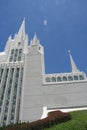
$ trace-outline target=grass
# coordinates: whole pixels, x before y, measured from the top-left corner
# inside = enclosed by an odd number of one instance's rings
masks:
[[[64,123],[61,123],[53,126],[49,128],[45,128],[44,130],[87,130],[87,110],[82,110],[84,111],[78,111],[70,112],[71,116],[72,119]]]
[[[50,127],[51,128],[47,128],[43,129],[44,128],[41,129],[40,127],[40,130],[87,130],[87,110],[81,110],[83,111],[78,111],[70,112],[71,118],[72,119],[63,123],[59,123]],[[23,124],[18,124],[11,126],[0,128],[0,130],[30,130],[32,129],[30,127],[29,127],[27,123],[21,123]],[[36,129],[33,129],[31,130],[39,130],[35,128]]]

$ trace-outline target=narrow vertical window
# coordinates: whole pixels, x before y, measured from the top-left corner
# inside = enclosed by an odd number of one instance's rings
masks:
[[[74,78],[74,80],[78,80],[78,76],[75,75]]]
[[[10,58],[9,61],[12,62],[13,61],[14,53],[14,49],[12,49],[10,54]]]
[[[50,78],[48,76],[46,79],[46,82],[50,82]]]
[[[21,61],[22,55],[22,49],[19,49],[18,61]]]
[[[51,80],[53,81],[51,82],[56,82],[56,78],[54,77],[53,76]]]
[[[57,82],[61,82],[62,81],[61,77],[57,77]]]
[[[63,79],[63,81],[67,81],[67,77],[64,76]]]
[[[72,76],[69,76],[68,79],[70,81],[74,80],[73,79]]]
[[[84,78],[81,74],[79,77],[80,80],[84,80]]]

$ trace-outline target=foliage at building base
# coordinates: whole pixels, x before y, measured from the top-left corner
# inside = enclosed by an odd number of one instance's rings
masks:
[[[60,111],[52,111],[54,112],[49,112],[48,115],[48,117],[43,119],[32,122],[28,123],[30,122],[26,123],[18,123],[14,125],[8,125],[10,126],[0,128],[0,130],[44,130],[42,129],[47,128],[59,123],[65,122],[71,119],[71,117],[69,113],[65,113]]]

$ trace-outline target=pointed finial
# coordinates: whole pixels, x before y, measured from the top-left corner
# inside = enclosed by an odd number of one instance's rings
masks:
[[[72,72],[79,72],[79,71],[72,57],[71,52],[69,49],[68,51],[70,59]]]
[[[32,41],[33,46],[34,45],[38,45],[39,43],[39,41],[37,37],[36,33],[35,31],[34,37]]]
[[[35,31],[34,38],[35,39],[37,39],[37,36]]]
[[[11,40],[12,38],[11,34],[8,38],[8,40]]]
[[[22,38],[23,40],[25,37],[25,17],[22,23],[18,32],[18,36]]]
[[[25,16],[22,23],[22,25],[23,23],[25,27]]]

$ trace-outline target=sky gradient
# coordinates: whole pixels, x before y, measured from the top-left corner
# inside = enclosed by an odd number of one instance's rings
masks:
[[[16,32],[17,33],[20,26],[24,18],[25,18],[26,22],[26,33],[28,33],[29,39],[30,41],[33,37],[35,32],[36,32],[37,36],[44,47],[45,51],[45,65],[46,73],[56,73],[69,72],[71,71],[69,58],[68,54],[68,50],[71,50],[72,55],[75,62],[79,70],[83,71],[87,73],[87,0],[0,0],[0,51],[3,51],[7,40],[10,34],[13,38]]]

